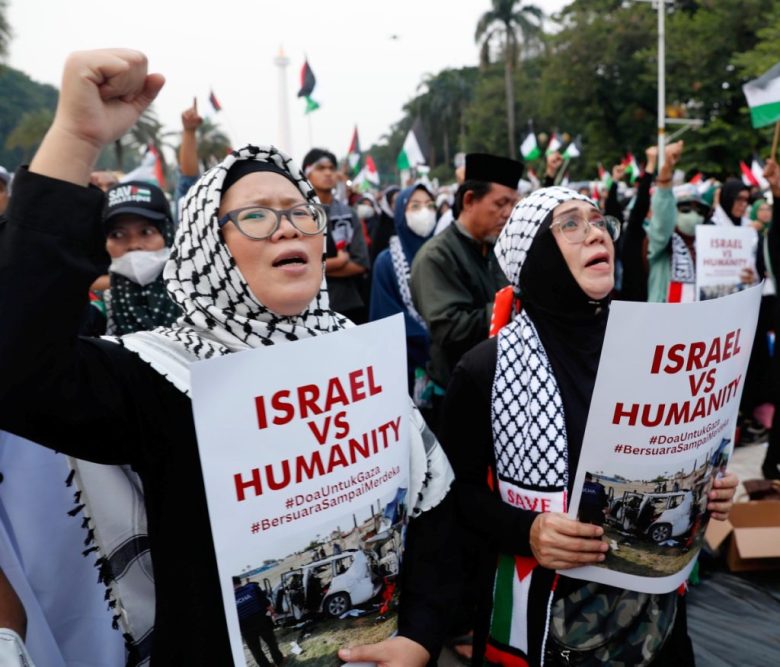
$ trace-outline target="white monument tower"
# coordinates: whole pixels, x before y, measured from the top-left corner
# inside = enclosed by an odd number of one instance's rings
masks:
[[[279,74],[278,79],[278,114],[277,145],[280,149],[291,155],[292,149],[290,131],[286,70],[290,62],[289,58],[285,54],[281,46],[278,54],[273,63],[278,67]]]

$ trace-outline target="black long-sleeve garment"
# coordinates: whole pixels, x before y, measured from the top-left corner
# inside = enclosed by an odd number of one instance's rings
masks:
[[[636,198],[630,213],[624,233],[619,241],[618,253],[621,260],[623,269],[620,296],[621,300],[646,302],[648,297],[648,270],[645,245],[646,234],[643,225],[645,219],[650,208],[650,190],[655,174],[651,172],[644,172],[637,182]],[[618,207],[618,217],[622,222],[622,216]],[[608,210],[606,214],[615,215]],[[615,191],[617,186],[613,184]]]
[[[131,465],[143,481],[157,598],[152,664],[158,667],[178,665],[221,667],[232,663],[190,399],[134,354],[108,341],[77,337],[90,285],[103,267],[105,238],[100,223],[102,193],[94,188],[85,188],[20,170],[6,221],[0,223],[0,428],[73,456],[101,463]],[[447,574],[439,547],[451,525],[447,501],[410,523],[404,566],[399,632],[437,654],[450,597],[440,586]]]

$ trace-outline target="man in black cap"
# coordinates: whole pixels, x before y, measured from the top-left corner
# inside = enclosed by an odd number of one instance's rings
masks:
[[[455,209],[460,213],[453,224],[425,244],[415,257],[411,273],[411,288],[414,305],[427,323],[431,337],[431,359],[427,371],[435,386],[433,398],[434,407],[431,427],[436,431],[443,395],[453,370],[463,354],[487,337],[495,292],[508,284],[493,254],[493,245],[518,199],[517,185],[522,175],[522,163],[503,157],[479,153],[466,155],[465,180],[457,191]]]

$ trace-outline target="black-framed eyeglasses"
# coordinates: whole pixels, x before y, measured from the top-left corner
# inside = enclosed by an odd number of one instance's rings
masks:
[[[325,209],[318,204],[302,203],[287,209],[278,209],[255,206],[238,209],[229,212],[218,220],[220,228],[231,220],[243,235],[255,240],[262,240],[268,238],[274,234],[281,224],[282,216],[286,217],[301,234],[308,235],[315,235],[323,232],[327,224],[327,215]]]
[[[558,227],[565,240],[571,244],[576,244],[583,243],[587,237],[592,227],[606,234],[614,241],[619,237],[621,229],[620,223],[616,218],[609,216],[595,216],[588,219],[580,214],[571,213],[555,219],[551,224],[551,229]]]

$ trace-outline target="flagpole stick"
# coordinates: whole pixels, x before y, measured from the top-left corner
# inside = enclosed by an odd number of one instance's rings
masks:
[[[780,121],[777,121],[775,124],[774,134],[772,147],[770,157],[772,160],[776,160],[776,158],[778,147],[778,143],[780,139]]]
[[[556,176],[554,183],[555,185],[559,185],[561,181],[570,162],[570,158],[566,157],[562,165]]]
[[[308,129],[309,149],[313,148],[313,141],[312,126],[311,113],[308,113],[307,116],[308,125]]]

